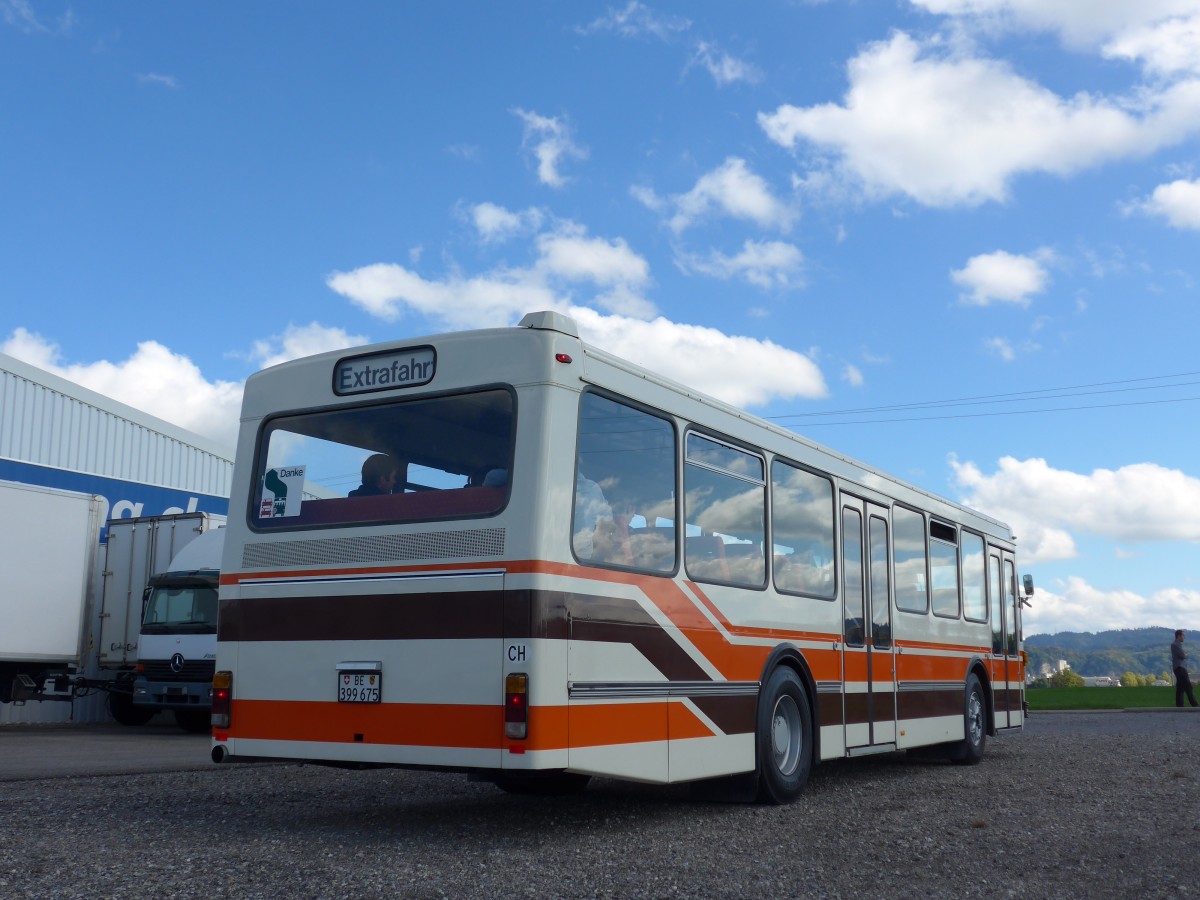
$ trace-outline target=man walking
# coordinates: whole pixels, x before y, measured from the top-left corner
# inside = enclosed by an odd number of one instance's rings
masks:
[[[1176,707],[1184,707],[1183,699],[1185,692],[1192,707],[1198,706],[1193,690],[1186,664],[1188,656],[1183,647],[1185,632],[1181,628],[1175,632],[1175,639],[1171,647],[1171,662],[1176,681]]]

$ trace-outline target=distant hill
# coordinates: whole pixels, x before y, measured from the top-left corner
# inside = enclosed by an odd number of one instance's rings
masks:
[[[1145,628],[1106,631],[1097,633],[1079,632],[1063,632],[1051,635],[1036,635],[1025,638],[1025,648],[1029,656],[1029,669],[1036,677],[1044,665],[1056,666],[1059,660],[1066,660],[1073,671],[1082,676],[1120,676],[1127,672],[1143,675],[1170,673],[1170,645],[1174,639],[1174,629],[1166,627]]]

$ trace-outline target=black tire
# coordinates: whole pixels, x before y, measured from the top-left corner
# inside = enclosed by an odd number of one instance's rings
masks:
[[[508,775],[500,776],[495,779],[496,786],[508,793],[520,795],[561,796],[576,794],[583,791],[590,781],[591,776],[580,774],[560,772],[542,774],[532,773],[528,775]]]
[[[954,763],[961,765],[977,765],[982,759],[986,748],[987,728],[987,708],[983,688],[978,676],[972,673],[967,680],[964,698],[964,739],[957,747],[951,758]]]
[[[107,704],[110,714],[120,724],[127,726],[138,726],[147,724],[156,714],[156,709],[135,705],[130,694],[115,691],[108,694]]]
[[[193,733],[211,733],[211,715],[209,709],[201,710],[175,710],[174,714],[177,725],[186,732]]]
[[[757,716],[757,759],[759,774],[759,802],[775,804],[790,803],[798,797],[807,781],[812,768],[814,747],[811,706],[800,678],[790,667],[780,666],[772,672],[760,694]]]

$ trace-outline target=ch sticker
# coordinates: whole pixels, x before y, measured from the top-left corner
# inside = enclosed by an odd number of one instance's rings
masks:
[[[527,646],[524,644],[508,644],[506,648],[506,657],[509,662],[523,662],[528,660]]]

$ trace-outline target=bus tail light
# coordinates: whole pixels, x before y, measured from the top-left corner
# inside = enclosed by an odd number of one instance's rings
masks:
[[[231,719],[232,681],[232,672],[225,670],[215,672],[212,683],[211,698],[212,702],[211,721],[214,728],[229,728]]]
[[[505,679],[505,734],[507,738],[520,740],[527,738],[528,708],[528,676],[524,674],[508,674]]]

